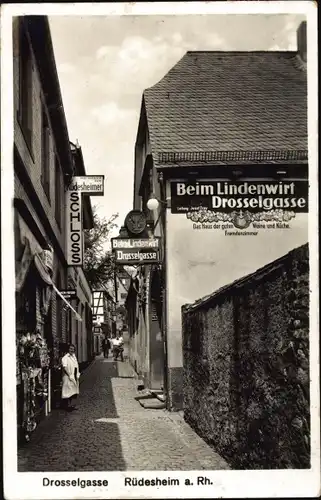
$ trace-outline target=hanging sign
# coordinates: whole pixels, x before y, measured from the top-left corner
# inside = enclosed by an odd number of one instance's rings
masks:
[[[160,238],[132,238],[128,239],[118,238],[112,238],[111,240],[113,253],[114,253],[116,263],[126,265],[142,265],[156,263],[160,262]]]
[[[60,294],[67,300],[71,300],[77,298],[77,293],[75,289],[69,289],[65,290],[59,290]]]
[[[142,265],[154,263],[159,263],[160,259],[159,249],[140,249],[135,251],[126,249],[118,249],[114,251],[116,263],[126,265]]]
[[[138,235],[143,233],[145,229],[147,224],[147,220],[145,215],[143,211],[137,210],[131,210],[127,215],[125,219],[124,224],[127,230],[131,233],[135,235]]]
[[[104,176],[102,175],[97,176],[91,175],[84,176],[77,176],[73,177],[70,184],[68,188],[69,191],[75,191],[94,196],[100,196],[104,195]]]
[[[158,321],[158,317],[156,304],[153,302],[152,301],[151,314],[151,320],[154,321]]]
[[[155,237],[153,238],[112,238],[111,241],[112,245],[112,249],[142,249],[140,248],[149,249],[156,249],[160,248],[160,237]],[[129,276],[124,276],[127,277]]]

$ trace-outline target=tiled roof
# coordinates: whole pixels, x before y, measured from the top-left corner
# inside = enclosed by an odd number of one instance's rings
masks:
[[[231,152],[243,152],[243,161],[251,160],[252,151],[267,151],[259,156],[259,161],[267,161],[271,152],[276,151],[276,157],[281,159],[290,155],[290,160],[296,161],[296,150],[301,160],[307,150],[307,77],[306,70],[296,52],[187,52],[183,58],[173,67],[161,81],[144,92],[144,98],[152,151],[156,165],[165,165],[166,153],[174,153],[184,162],[184,153],[204,157],[204,153],[222,152],[221,157],[231,158]]]

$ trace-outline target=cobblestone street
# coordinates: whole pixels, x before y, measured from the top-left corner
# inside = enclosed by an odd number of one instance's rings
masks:
[[[139,395],[137,391],[138,380],[129,364],[98,357],[87,369],[82,379],[80,387],[80,395],[77,402],[78,410],[70,413],[59,410],[53,410],[52,414],[41,423],[32,438],[31,442],[20,449],[18,455],[18,471],[101,471],[124,470],[213,470],[229,468],[226,462],[207,445],[184,421],[180,413],[172,413],[162,409],[144,409],[135,398]]]

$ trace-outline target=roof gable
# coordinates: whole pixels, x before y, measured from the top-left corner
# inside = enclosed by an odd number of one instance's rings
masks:
[[[253,151],[278,150],[282,151],[307,150],[307,78],[305,68],[296,52],[187,52],[183,58],[174,66],[160,82],[148,89],[144,93],[151,144],[156,165],[163,153],[230,151]]]

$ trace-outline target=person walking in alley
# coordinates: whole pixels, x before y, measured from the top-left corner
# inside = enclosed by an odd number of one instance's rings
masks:
[[[108,358],[109,354],[109,352],[111,345],[110,341],[107,336],[106,336],[103,341],[103,349],[104,357],[107,358]]]
[[[114,359],[115,361],[119,359],[118,358],[119,354],[120,354],[121,361],[123,361],[124,342],[122,336],[117,335],[115,339],[113,339],[113,349]]]
[[[78,362],[75,353],[75,346],[71,343],[68,348],[68,352],[63,356],[62,361],[62,368],[63,372],[62,379],[62,401],[63,407],[68,411],[76,410],[75,406],[72,406],[72,399],[76,398],[79,393],[79,381],[80,375]]]

